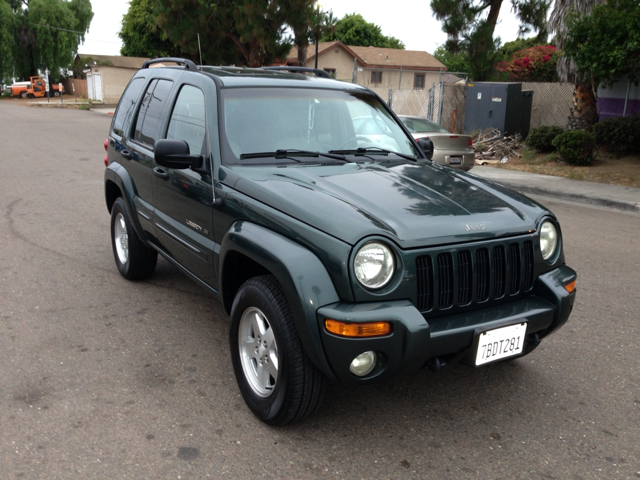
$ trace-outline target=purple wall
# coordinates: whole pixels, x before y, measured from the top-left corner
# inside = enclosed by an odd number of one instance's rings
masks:
[[[610,88],[599,88],[597,94],[597,106],[599,113],[599,122],[609,118],[621,117],[624,110],[625,97],[629,94],[626,112],[626,116],[631,116],[634,112],[640,114],[640,85],[636,85],[625,80],[616,83]]]
[[[599,122],[610,118],[621,117],[623,113],[625,100],[624,98],[605,98],[599,97],[597,100],[597,106],[599,113]],[[626,116],[631,116],[634,112],[640,115],[640,100],[629,98],[627,105]]]

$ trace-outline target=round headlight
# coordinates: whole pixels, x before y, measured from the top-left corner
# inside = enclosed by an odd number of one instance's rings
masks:
[[[390,249],[385,245],[380,243],[373,242],[365,245],[357,252],[354,261],[354,266],[355,276],[361,284],[368,288],[375,289],[380,288],[387,284],[393,276],[394,270],[394,256]]]
[[[553,256],[556,250],[558,243],[558,237],[557,230],[553,223],[549,221],[545,221],[542,225],[540,231],[540,245],[543,258],[547,260]]]

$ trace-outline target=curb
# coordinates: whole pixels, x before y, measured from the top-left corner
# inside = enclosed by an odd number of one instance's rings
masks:
[[[521,193],[552,197],[582,203],[600,206],[640,214],[640,202],[634,203],[625,201],[579,194],[564,192],[537,187],[523,185],[519,183],[514,183],[507,181],[490,179],[496,182]]]

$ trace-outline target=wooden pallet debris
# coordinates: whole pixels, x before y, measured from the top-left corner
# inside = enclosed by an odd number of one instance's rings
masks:
[[[484,165],[500,163],[507,163],[508,159],[514,157],[520,158],[522,149],[521,138],[519,134],[512,136],[503,136],[501,132],[497,129],[484,129],[486,130],[473,135],[473,145],[475,152],[475,165]]]

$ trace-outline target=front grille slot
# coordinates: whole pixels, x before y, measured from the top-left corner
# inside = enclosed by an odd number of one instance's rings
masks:
[[[500,243],[496,241],[486,247],[475,248],[471,246],[459,250],[449,249],[440,253],[436,251],[416,258],[417,289],[417,306],[421,312],[444,310],[504,299],[504,301],[532,289],[535,281],[534,262],[534,248],[531,240]]]
[[[489,300],[490,276],[490,270],[489,254],[487,248],[481,248],[476,251],[476,257],[477,279],[478,284],[477,291],[477,301],[482,302]]]
[[[496,246],[493,250],[493,262],[494,280],[493,284],[494,288],[494,298],[500,298],[504,296],[505,292],[506,262],[505,264],[505,251],[503,246]]]
[[[471,302],[472,288],[472,275],[473,275],[471,259],[471,253],[468,251],[460,251],[458,254],[458,305],[466,305]]]
[[[523,260],[524,276],[523,291],[529,291],[533,287],[534,273],[534,260],[533,243],[529,241],[524,243],[524,256]]]
[[[518,244],[513,243],[509,245],[509,263],[510,267],[509,286],[509,291],[510,295],[515,295],[519,293],[520,279],[520,252]]]
[[[417,257],[418,299],[418,309],[421,311],[429,311],[433,309],[433,267],[431,257],[427,256]]]
[[[438,307],[442,309],[451,307],[453,303],[453,261],[450,253],[444,253],[438,255],[437,259],[438,269],[439,295],[439,300]]]

